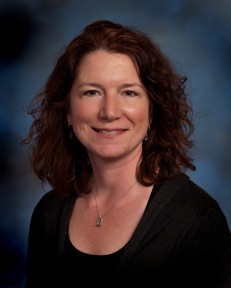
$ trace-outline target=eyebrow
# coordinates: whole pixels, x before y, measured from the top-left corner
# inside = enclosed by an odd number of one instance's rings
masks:
[[[128,83],[126,84],[127,83],[120,85],[125,88],[134,87],[132,86],[137,86],[143,89],[144,89],[144,86],[136,83]]]
[[[77,86],[79,88],[83,86],[92,86],[101,87],[101,85],[97,83],[91,82],[93,83],[89,82],[84,82],[82,83]]]
[[[92,82],[84,82],[80,84],[76,87],[80,88],[84,86],[89,86],[103,88],[101,84]],[[121,85],[120,84],[120,88],[128,88],[132,87],[137,86],[145,90],[145,87],[142,85],[135,83],[125,83]]]

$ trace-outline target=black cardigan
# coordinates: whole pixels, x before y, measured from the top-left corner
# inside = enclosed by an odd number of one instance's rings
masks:
[[[115,269],[111,273],[111,281],[102,287],[133,288],[158,287],[187,287],[204,288],[208,287],[225,288],[231,288],[231,234],[225,217],[216,201],[205,191],[186,176],[176,176],[164,182],[157,194],[150,200],[140,221],[130,240],[125,246]],[[52,190],[43,196],[34,209],[31,220],[29,231],[26,288],[59,288],[59,277],[62,272],[60,268],[62,259],[64,244],[71,214],[76,200],[75,195],[68,198],[59,197]],[[103,280],[104,275],[94,275],[86,269],[86,277],[91,277],[93,286],[98,286]],[[73,263],[76,267],[76,282],[70,287],[87,287],[78,281],[78,267],[82,263]]]

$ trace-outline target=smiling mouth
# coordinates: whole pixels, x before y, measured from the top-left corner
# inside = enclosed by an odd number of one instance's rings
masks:
[[[99,129],[93,128],[96,132],[104,134],[114,134],[124,132],[128,129],[121,129],[111,130]]]

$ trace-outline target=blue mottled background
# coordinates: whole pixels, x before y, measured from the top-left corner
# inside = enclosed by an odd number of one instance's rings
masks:
[[[26,114],[25,110],[32,98],[44,84],[60,52],[76,34],[80,32],[84,26],[97,19],[107,19],[134,26],[152,36],[175,65],[180,72],[188,76],[188,88],[196,115],[195,123],[196,127],[194,138],[196,145],[193,154],[197,168],[196,172],[190,173],[191,178],[201,186],[218,201],[231,227],[231,122],[231,1],[227,0],[172,0],[150,1],[125,0],[109,1],[39,0],[29,1],[0,0],[0,7],[0,190],[0,288],[16,288],[23,287],[25,279],[25,261],[29,223],[32,211],[39,198],[43,195],[44,191],[35,177],[30,170],[27,152],[25,148],[20,145],[20,139],[25,136],[31,123],[30,117]]]

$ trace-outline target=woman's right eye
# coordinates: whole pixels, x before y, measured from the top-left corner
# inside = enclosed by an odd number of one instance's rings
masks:
[[[85,91],[83,94],[83,95],[90,96],[95,96],[101,94],[96,90],[87,90],[89,91]]]

